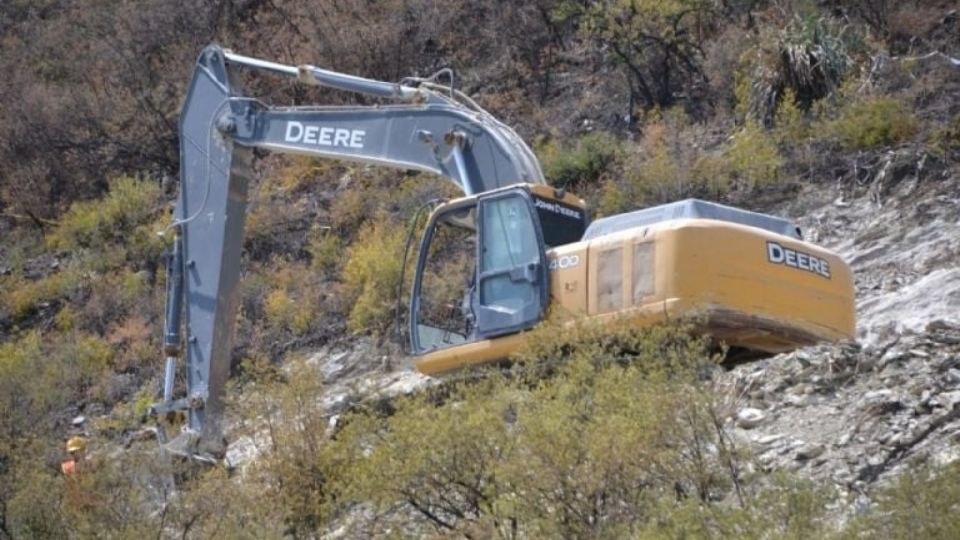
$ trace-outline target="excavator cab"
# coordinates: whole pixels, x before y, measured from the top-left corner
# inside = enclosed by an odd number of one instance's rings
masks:
[[[536,184],[519,184],[448,202],[433,211],[424,230],[417,260],[409,304],[409,330],[411,350],[418,368],[427,372],[438,372],[505,357],[516,347],[521,332],[534,326],[542,319],[551,295],[550,273],[557,265],[549,253],[554,248],[580,241],[587,226],[587,216],[583,201],[563,191]]]
[[[474,342],[530,328],[541,319],[548,299],[547,264],[543,234],[530,191],[523,187],[512,187],[476,196],[460,199],[442,206],[433,213],[425,230],[417,263],[410,304],[410,334],[412,351],[418,355],[444,348]]]

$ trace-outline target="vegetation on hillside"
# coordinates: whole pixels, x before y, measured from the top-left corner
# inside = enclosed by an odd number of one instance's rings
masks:
[[[340,418],[334,428],[314,408],[325,387],[304,359],[293,358],[282,367],[265,362],[247,364],[232,402],[241,426],[236,432],[257,447],[260,457],[238,474],[219,467],[195,469],[176,494],[162,481],[171,471],[144,446],[113,454],[80,479],[83,499],[76,503],[54,478],[29,463],[22,465],[9,504],[11,537],[47,538],[96,536],[106,531],[123,538],[155,533],[202,538],[314,537],[335,530],[352,537],[409,536],[600,538],[856,538],[879,533],[888,538],[907,538],[920,529],[924,538],[951,538],[958,532],[954,517],[960,468],[918,468],[881,492],[875,510],[839,525],[827,509],[855,503],[837,498],[833,491],[788,474],[768,475],[724,428],[731,397],[715,392],[709,382],[717,360],[707,354],[705,344],[689,338],[681,326],[638,329],[627,319],[610,326],[587,322],[566,328],[558,340],[559,323],[550,323],[535,331],[510,374],[485,369],[425,392],[390,402],[364,401]]]
[[[827,509],[833,495],[791,476],[771,478],[723,434],[726,400],[709,389],[710,358],[674,329],[552,331],[547,325],[510,374],[485,370],[435,391],[385,404],[361,403],[333,433],[315,407],[324,386],[299,358],[304,350],[360,333],[383,338],[390,333],[405,232],[421,203],[457,193],[441,180],[411,173],[300,158],[263,157],[251,192],[234,365],[237,414],[264,454],[244,475],[217,468],[193,476],[173,498],[149,446],[137,442],[159,387],[164,259],[178,168],[176,116],[194,59],[202,46],[215,41],[242,53],[292,64],[308,63],[389,81],[453,67],[458,86],[533,142],[549,180],[586,198],[596,216],[693,195],[753,207],[831,182],[858,188],[880,172],[880,156],[910,150],[930,167],[957,170],[960,148],[960,71],[933,51],[960,57],[960,24],[952,2],[761,0],[533,0],[528,2],[391,0],[375,3],[286,0],[169,1],[17,0],[0,3],[0,123],[0,336],[0,538],[172,535],[195,537],[313,537],[337,523],[354,534],[534,537],[816,537],[823,536],[956,537],[957,468],[921,469],[890,486],[877,509],[838,526]],[[92,436],[101,466],[83,480],[92,500],[79,506],[66,499],[58,467],[65,438],[82,430]],[[250,76],[244,81],[250,94],[277,104],[373,103],[365,98],[311,88],[270,77]]]

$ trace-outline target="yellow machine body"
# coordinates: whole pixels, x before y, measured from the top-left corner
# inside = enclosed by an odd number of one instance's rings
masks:
[[[732,361],[768,356],[820,342],[840,342],[854,339],[855,317],[853,277],[850,268],[840,257],[811,243],[747,225],[711,219],[678,219],[625,230],[547,250],[550,267],[550,304],[571,313],[594,317],[629,316],[640,324],[653,324],[690,315],[698,330],[730,348]],[[525,334],[521,333],[434,350],[414,360],[418,370],[431,376],[470,365],[505,359],[522,344]]]

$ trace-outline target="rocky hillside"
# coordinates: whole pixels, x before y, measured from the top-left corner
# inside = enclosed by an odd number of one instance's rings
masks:
[[[860,184],[810,190],[779,209],[797,220],[810,239],[840,252],[851,264],[856,274],[858,338],[856,347],[814,347],[734,369],[721,380],[742,406],[736,417],[736,433],[750,443],[766,468],[792,470],[869,498],[877,482],[889,481],[911,463],[950,463],[960,458],[960,255],[960,209],[957,172],[931,166],[926,156],[902,149],[881,155]]]
[[[0,538],[160,537],[219,538],[433,536],[496,537],[956,538],[960,483],[960,204],[960,14],[952,1],[828,0],[594,0],[345,2],[304,0],[144,1],[42,0],[0,2],[0,123],[0,343]],[[457,195],[441,179],[354,164],[258,155],[250,196],[228,410],[228,457],[221,466],[199,468],[159,456],[148,408],[159,398],[161,335],[168,225],[178,183],[177,115],[196,52],[213,41],[265,60],[316,65],[389,81],[453,68],[457,86],[517,130],[534,149],[550,182],[583,196],[596,217],[693,196],[793,218],[811,241],[837,251],[852,264],[857,280],[858,344],[817,346],[723,371],[684,329],[581,324],[559,332],[546,323],[508,371],[490,368],[438,381],[415,374],[392,332],[405,231],[424,200]],[[253,75],[243,80],[249,94],[275,104],[378,104],[372,100]],[[60,473],[64,441],[79,434],[90,439],[90,465],[79,481]]]
[[[862,182],[805,189],[787,202],[774,203],[763,210],[794,219],[809,240],[839,252],[854,268],[857,289],[858,343],[840,346],[816,346],[737,367],[718,375],[712,383],[724,398],[725,430],[755,457],[755,465],[767,473],[790,471],[835,491],[840,518],[869,511],[873,496],[905,470],[922,464],[943,466],[960,460],[960,206],[960,180],[955,171],[929,165],[928,157],[903,148],[880,156],[871,174]],[[307,363],[324,382],[324,397],[317,412],[335,427],[343,412],[364,399],[395,399],[441,383],[418,374],[405,359],[366,342],[349,341],[312,353]],[[242,470],[257,458],[261,450],[256,436],[242,435],[242,428],[228,450],[227,463]]]

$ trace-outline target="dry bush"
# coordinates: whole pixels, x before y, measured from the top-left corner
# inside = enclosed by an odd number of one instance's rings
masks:
[[[143,169],[172,175],[176,168],[176,116],[182,89],[200,46],[216,40],[226,24],[238,21],[220,18],[226,3],[211,4],[197,0],[173,3],[162,0],[105,3],[93,0],[46,3],[45,8],[26,10],[5,35],[0,63],[13,80],[0,91],[0,118],[11,134],[0,141],[0,156],[8,165],[0,174],[0,203],[42,216],[54,216],[65,202],[97,195],[107,187],[103,179],[110,174]]]
[[[756,37],[738,24],[730,24],[721,30],[718,36],[705,44],[705,57],[703,63],[704,72],[709,82],[710,90],[708,99],[711,105],[715,108],[717,116],[731,116],[736,109],[737,103],[736,89],[738,80],[737,73],[741,66],[741,59],[746,51],[750,49],[755,43]]]
[[[934,50],[949,50],[958,43],[957,39],[955,3],[945,0],[898,2],[894,0],[849,0],[841,1],[833,0],[825,4],[836,11],[844,14],[848,19],[862,23],[869,27],[872,36],[879,41],[891,54],[900,55],[918,51],[923,52]]]
[[[116,322],[108,329],[105,340],[118,351],[118,356],[115,360],[114,369],[119,372],[133,371],[150,362],[156,362],[159,358],[157,351],[157,328],[150,324],[142,315],[134,314],[121,321]]]
[[[671,106],[682,96],[697,95],[704,85],[705,80],[701,64],[703,54],[702,43],[713,32],[716,13],[708,3],[695,0],[681,0],[670,2],[642,0],[609,0],[598,2],[563,1],[558,3],[553,16],[559,20],[574,20],[583,36],[599,45],[610,60],[622,66],[629,85],[631,115],[635,105],[648,109],[658,106],[663,107]]]
[[[342,292],[351,307],[348,326],[355,331],[369,331],[382,332],[392,323],[396,299],[396,291],[402,267],[402,254],[405,238],[404,229],[386,219],[382,218],[363,227],[352,245],[348,247],[342,274],[343,287]]]
[[[546,0],[509,6],[495,1],[438,5],[423,1],[390,1],[372,5],[325,1],[285,0],[267,3],[242,1],[210,2],[190,0],[173,4],[165,0],[110,3],[84,0],[71,3],[50,1],[29,9],[16,2],[2,18],[5,30],[0,64],[11,78],[0,92],[0,118],[11,133],[0,142],[0,158],[9,165],[0,174],[0,209],[14,208],[19,216],[54,217],[66,202],[95,196],[106,189],[105,176],[144,169],[159,178],[177,173],[177,113],[196,55],[206,45],[215,41],[247,54],[294,64],[307,62],[360,75],[394,81],[409,75],[426,76],[445,66],[458,69],[457,86],[471,92],[487,86],[516,85],[522,92],[509,106],[548,96],[560,40]],[[319,103],[367,103],[371,100],[346,93],[317,91],[278,77],[247,77],[248,94],[279,104]],[[512,68],[530,76],[494,84],[493,72]],[[304,189],[307,176],[286,176],[288,187]],[[472,32],[460,31],[467,24]]]

